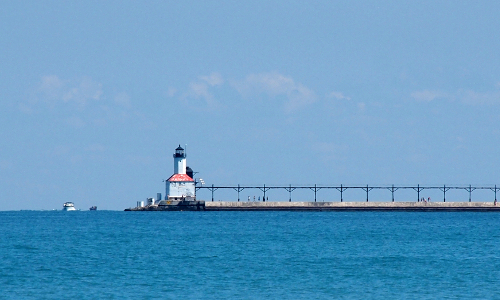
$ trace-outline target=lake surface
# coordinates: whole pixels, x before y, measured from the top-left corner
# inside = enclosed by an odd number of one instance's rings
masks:
[[[199,212],[38,211],[0,212],[0,299],[202,299],[439,299],[492,299],[500,296],[500,213],[486,212]]]

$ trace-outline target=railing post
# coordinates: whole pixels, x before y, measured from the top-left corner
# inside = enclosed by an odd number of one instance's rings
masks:
[[[417,193],[418,201],[417,202],[421,201],[420,200],[420,192],[419,183],[417,186]]]
[[[314,202],[316,202],[316,196],[317,192],[316,185],[315,183],[314,193],[315,197],[314,198]]]
[[[292,189],[291,188],[291,183],[289,186],[289,201],[290,203],[292,199],[291,198]]]
[[[471,202],[471,191],[472,193],[471,185],[469,185],[469,202]]]
[[[266,193],[266,190],[265,185],[264,183],[264,190],[263,188],[264,193],[263,196],[264,194],[263,198],[263,202],[265,202],[266,195],[265,197]]]
[[[446,195],[445,197],[446,191],[446,187],[445,184],[443,190],[444,196],[443,200],[445,200],[442,202],[446,202]]]
[[[368,202],[368,199],[369,189],[367,184],[366,191],[367,195],[366,202]]]
[[[341,202],[343,202],[343,186],[341,183],[340,193],[341,191]]]
[[[394,202],[394,183],[392,186],[392,202]]]

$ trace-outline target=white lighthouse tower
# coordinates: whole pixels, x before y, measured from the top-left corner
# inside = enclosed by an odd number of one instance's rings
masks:
[[[186,154],[183,148],[179,145],[180,146],[175,149],[175,153],[173,154],[174,160],[174,174],[186,174]]]
[[[170,178],[166,180],[166,200],[178,200],[182,201],[187,200],[195,200],[195,184],[194,180],[190,176],[186,174],[186,154],[183,148],[179,145],[175,150],[174,156],[174,174]]]

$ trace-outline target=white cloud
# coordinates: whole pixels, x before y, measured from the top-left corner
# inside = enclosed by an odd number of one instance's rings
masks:
[[[216,86],[221,85],[225,82],[224,81],[222,77],[219,73],[213,73],[208,76],[200,76],[200,79],[204,81],[210,85],[211,86]]]
[[[209,98],[213,98],[213,96],[209,93],[207,84],[202,82],[191,82],[189,86],[190,95],[194,96],[194,97],[198,98],[202,97],[207,99]]]
[[[420,101],[430,102],[436,99],[446,99],[450,101],[454,101],[458,100],[464,104],[471,105],[492,105],[500,103],[500,91],[477,92],[472,90],[459,90],[453,93],[447,93],[436,91],[424,90],[413,92],[411,95],[415,100]]]
[[[194,108],[201,109],[207,109],[211,110],[219,108],[222,106],[220,102],[216,100],[216,99],[212,92],[214,87],[219,87],[224,84],[224,80],[220,74],[216,73],[213,73],[207,76],[199,76],[199,80],[191,82],[188,87],[188,91],[181,96],[181,99],[190,105]],[[201,100],[201,104],[198,102],[192,100]],[[172,91],[172,97],[174,94]]]
[[[89,102],[101,100],[102,95],[103,93],[101,84],[87,77],[82,78],[78,80],[64,80],[55,75],[48,75],[41,78],[40,82],[35,90],[34,96],[31,100],[32,104],[38,102],[44,103],[49,106],[53,107],[61,103],[72,103],[82,107],[86,106]],[[26,112],[33,108],[31,107],[20,107],[21,110]]]
[[[115,103],[124,107],[129,108],[131,107],[130,96],[129,97],[127,93],[121,92],[123,93],[117,93],[119,94],[115,95],[114,100]]]
[[[339,100],[351,100],[351,98],[343,95],[343,93],[334,91],[334,92],[329,93],[327,96],[327,98],[331,98]]]
[[[418,101],[429,102],[437,98],[443,98],[447,97],[447,94],[437,91],[424,90],[422,91],[417,91],[412,93],[411,95],[414,99]]]
[[[34,86],[29,97],[18,105],[18,110],[26,114],[53,113],[64,113],[65,118],[60,119],[67,125],[78,128],[82,128],[90,124],[99,127],[105,126],[110,121],[122,121],[131,118],[132,105],[130,96],[124,92],[115,93],[112,97],[104,97],[103,85],[89,77],[84,77],[72,80],[66,79],[62,79],[56,75],[49,75],[41,77],[39,82]]]
[[[273,73],[264,73],[248,75],[245,79],[240,81],[230,80],[229,86],[235,89],[244,97],[251,97],[260,94],[266,94],[273,98],[281,96],[285,98],[284,109],[287,113],[293,112],[297,110],[313,103],[317,100],[313,91],[301,84],[296,82],[291,78],[275,72]],[[187,91],[179,97],[191,106],[203,109],[212,109],[219,108],[223,106],[219,99],[213,94],[220,88],[223,88],[226,82],[219,73],[214,72],[209,75],[199,76],[198,79],[190,83]],[[169,88],[167,95],[172,98],[177,92],[174,88]]]
[[[43,76],[39,87],[39,91],[46,97],[50,99],[56,99],[60,97],[61,91],[65,83],[55,75],[50,75],[48,76]]]
[[[316,97],[313,91],[300,83],[296,83],[291,77],[287,77],[278,73],[275,72],[271,73],[250,74],[242,81],[233,83],[233,87],[241,94],[248,97],[256,94],[265,93],[272,97],[283,95],[287,98],[287,102],[285,104],[285,111],[289,113],[311,104],[315,102]]]
[[[177,93],[177,89],[173,88],[174,87],[169,87],[167,91],[167,95],[168,97],[172,97]]]
[[[493,92],[489,92],[481,93],[469,90],[464,91],[459,91],[457,94],[457,98],[461,100],[464,104],[475,105],[491,105],[500,103],[500,92],[497,91]]]
[[[86,105],[90,101],[96,100],[100,100],[102,95],[102,84],[96,82],[89,78],[83,78],[81,81],[71,84],[75,86],[68,86],[62,98],[66,102],[74,102],[80,105]]]

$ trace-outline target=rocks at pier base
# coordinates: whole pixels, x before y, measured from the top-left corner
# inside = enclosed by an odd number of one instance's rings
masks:
[[[142,207],[137,207],[125,209],[125,211],[196,211],[205,210],[205,201],[172,201],[162,200],[156,205],[149,205]]]

